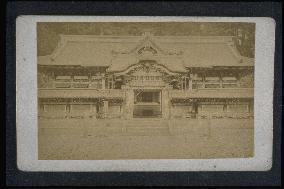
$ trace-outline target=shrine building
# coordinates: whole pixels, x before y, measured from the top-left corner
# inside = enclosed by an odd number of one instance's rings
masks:
[[[80,35],[60,35],[60,39],[57,47],[50,55],[38,56],[38,114],[40,118],[60,118],[64,119],[81,118],[91,118],[96,119],[115,118],[124,119],[147,118],[176,119],[185,118],[192,119],[253,118],[254,59],[241,56],[236,47],[232,36],[155,36],[147,32],[141,36]]]

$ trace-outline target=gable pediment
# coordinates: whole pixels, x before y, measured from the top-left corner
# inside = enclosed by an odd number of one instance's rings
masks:
[[[180,50],[179,52],[173,51],[168,52],[170,51],[165,50],[159,45],[154,41],[153,36],[149,33],[147,33],[143,36],[146,36],[140,41],[139,41],[135,48],[131,49],[128,51],[123,51],[117,52],[119,51],[113,51],[114,54],[119,55],[129,55],[144,56],[142,55],[150,56],[154,56],[161,55],[159,56],[177,55],[181,55],[182,53]]]
[[[147,38],[143,38],[145,39],[141,41],[140,42],[135,48],[130,51],[130,53],[135,53],[139,55],[144,54],[150,54],[154,55],[161,54],[167,54],[160,48],[159,47],[154,41],[153,43],[153,40],[149,37],[145,37]]]
[[[136,52],[139,54],[144,54],[145,53],[154,55],[158,53],[158,51],[154,48],[151,46],[145,46],[143,47]]]

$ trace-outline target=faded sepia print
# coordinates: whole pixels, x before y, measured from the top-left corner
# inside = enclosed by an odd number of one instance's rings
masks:
[[[223,158],[241,158],[254,156],[254,75],[255,23],[219,22],[88,22],[38,22],[37,26],[38,104],[38,159],[43,160],[95,160],[138,159],[200,159]]]

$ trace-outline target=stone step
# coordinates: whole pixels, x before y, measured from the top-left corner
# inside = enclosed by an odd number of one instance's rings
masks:
[[[130,125],[135,126],[139,126],[137,125],[141,126],[139,125],[144,126],[163,126],[167,125],[167,121],[163,120],[156,120],[158,119],[154,120],[142,119],[137,119],[139,120],[133,119],[135,120],[128,120],[123,124],[127,125],[132,126]]]
[[[147,126],[134,126],[130,127],[127,127],[126,130],[126,134],[129,135],[169,135],[169,129],[168,127],[164,127],[150,126],[151,127]]]
[[[134,127],[140,128],[147,127],[154,128],[163,127],[167,127],[168,129],[168,124],[164,123],[125,123],[124,126],[129,128]]]

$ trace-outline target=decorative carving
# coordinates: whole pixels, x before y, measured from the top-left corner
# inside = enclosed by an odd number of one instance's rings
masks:
[[[147,53],[148,52],[152,54],[157,54],[157,49],[156,51],[153,47],[149,46],[146,46],[142,47],[139,51],[138,49],[138,54],[141,54],[146,52]]]
[[[146,61],[133,66],[126,74],[125,72],[124,80],[126,85],[133,86],[139,86],[148,87],[146,86],[158,87],[160,86],[167,87],[167,86],[171,88],[175,86],[174,88],[179,88],[181,78],[181,74],[172,74],[167,70],[158,64],[155,63],[150,61]]]
[[[154,73],[158,73],[165,74],[165,73],[161,68],[156,66],[152,63],[142,63],[136,66],[127,73],[131,75],[135,73],[143,73],[143,72],[147,74]]]
[[[168,51],[161,48],[153,41],[153,39],[152,35],[146,33],[145,38],[139,42],[139,43],[134,49],[130,50],[124,50],[116,51],[112,50],[111,53],[115,56],[121,54],[127,54],[136,53],[139,55],[155,55],[161,53],[159,54],[170,55],[174,55],[179,56],[183,54],[183,51],[178,50],[174,50]]]

